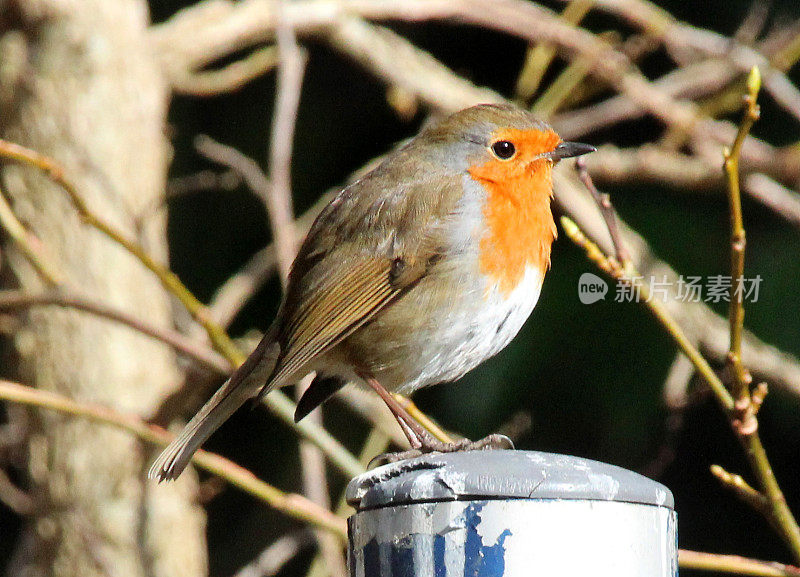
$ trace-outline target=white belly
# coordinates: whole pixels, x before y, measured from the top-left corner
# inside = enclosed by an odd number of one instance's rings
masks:
[[[474,298],[470,306],[455,306],[442,319],[436,319],[436,326],[431,335],[419,335],[427,345],[422,348],[418,364],[420,369],[418,377],[402,385],[397,391],[406,394],[422,387],[459,378],[485,360],[500,352],[517,334],[538,301],[543,279],[538,268],[528,267],[520,284],[508,295],[501,293],[497,287],[490,288],[487,295],[485,286],[479,288],[480,298]]]

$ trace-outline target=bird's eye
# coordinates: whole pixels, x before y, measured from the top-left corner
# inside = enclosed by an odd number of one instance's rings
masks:
[[[516,149],[513,143],[509,141],[503,140],[494,142],[491,146],[491,149],[495,156],[503,160],[507,160],[514,156]]]

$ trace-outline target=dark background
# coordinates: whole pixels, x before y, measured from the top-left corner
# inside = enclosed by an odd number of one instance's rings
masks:
[[[532,427],[517,447],[574,454],[645,472],[665,446],[676,452],[658,479],[674,492],[679,519],[679,545],[684,548],[791,562],[789,555],[765,521],[720,487],[707,470],[715,462],[750,479],[741,450],[712,398],[706,398],[683,413],[679,429],[670,432],[661,395],[663,382],[677,350],[671,340],[641,305],[606,300],[589,306],[579,303],[577,289],[580,273],[597,271],[564,236],[554,246],[553,261],[539,304],[518,338],[504,351],[460,381],[420,392],[414,400],[445,426],[474,439],[489,434],[521,410],[531,415]],[[399,119],[385,101],[385,87],[358,67],[326,47],[312,43],[295,138],[293,177],[295,212],[300,214],[328,189],[344,182],[350,173],[417,130],[424,114],[407,122]],[[236,191],[211,191],[171,200],[169,228],[173,269],[202,300],[271,239],[262,204],[244,188]],[[706,194],[648,186],[611,189],[620,216],[647,238],[656,253],[685,275],[728,274],[728,228],[726,199],[720,190]],[[800,275],[800,231],[745,197],[744,210],[748,238],[746,277],[763,276],[760,299],[747,307],[746,326],[764,340],[800,357],[800,322],[796,298]],[[176,98],[170,113],[175,149],[174,178],[211,167],[192,150],[192,139],[201,132],[236,147],[265,165],[276,78],[272,73],[233,94],[208,99]],[[392,27],[474,82],[510,95],[526,51],[524,42],[470,27],[423,24]],[[228,576],[294,523],[230,488],[208,504],[211,575]],[[297,490],[299,482],[296,436],[263,410],[243,410],[207,444],[280,488]],[[800,513],[800,399],[772,391],[760,416],[762,436],[777,476],[795,513]],[[681,20],[730,35],[751,7],[746,1],[674,2],[659,2]],[[277,308],[281,289],[275,278],[238,317],[232,332],[238,336],[250,328],[266,329]],[[766,100],[755,133],[779,145],[798,140],[798,126]],[[326,425],[355,450],[367,430],[335,402],[326,412]],[[587,137],[588,142],[630,144],[657,137],[660,127],[653,122]],[[153,20],[164,20],[189,1],[152,0]],[[800,16],[800,6],[793,0],[772,2],[773,19]],[[665,72],[667,61],[660,53],[642,63],[649,77]],[[619,26],[619,22],[594,16],[586,21],[593,30]],[[284,574],[302,575],[307,563],[301,557]],[[336,495],[346,482],[336,471],[329,476]],[[0,510],[0,523],[14,521]],[[9,542],[0,545],[0,559],[5,555]]]
[[[475,439],[488,434],[521,410],[530,413],[533,427],[517,447],[566,453],[597,459],[637,470],[646,470],[666,444],[675,450],[675,458],[658,479],[674,492],[679,518],[680,547],[790,562],[788,554],[765,521],[720,487],[707,470],[712,462],[747,476],[748,467],[726,421],[710,397],[685,413],[681,430],[670,435],[661,396],[662,385],[677,348],[641,305],[605,301],[587,306],[578,301],[577,280],[583,271],[598,272],[563,235],[554,247],[553,264],[537,308],[519,336],[505,351],[456,383],[421,391],[414,399],[445,426]],[[352,171],[416,131],[424,116],[403,123],[386,103],[385,88],[374,77],[324,46],[311,44],[295,140],[293,178],[295,210],[299,215],[326,190],[343,182]],[[203,299],[270,238],[262,205],[244,189],[233,194],[214,192],[175,200],[170,206],[170,237],[174,269]],[[685,275],[728,274],[728,215],[725,195],[631,186],[611,192],[622,217],[646,237],[657,254]],[[762,339],[800,356],[800,321],[795,298],[800,282],[800,233],[760,205],[745,199],[744,208],[748,238],[746,276],[763,276],[760,301],[747,307],[746,325]],[[200,132],[232,145],[265,164],[275,85],[274,73],[232,95],[204,100],[176,98],[171,117],[175,131],[175,176],[207,168],[192,151],[191,139]],[[470,27],[424,24],[392,27],[474,82],[510,95],[527,49],[522,41]],[[210,504],[209,535],[213,575],[227,575],[253,556],[291,523],[252,503],[251,498],[229,490]],[[230,455],[279,487],[298,487],[295,436],[264,412],[244,410],[221,430],[209,447]],[[800,400],[773,392],[761,414],[762,434],[778,477],[795,512],[800,511]],[[730,35],[750,9],[750,2],[675,2],[660,4],[685,21]],[[269,326],[280,299],[276,278],[238,318],[233,332]],[[781,145],[798,139],[797,125],[764,101],[762,119],[753,132]],[[656,137],[659,126],[638,124],[627,131],[598,135],[589,142],[629,144]],[[331,404],[325,422],[337,434],[356,443],[361,436],[344,408]],[[800,8],[790,0],[772,4],[775,17],[800,15]],[[168,17],[181,3],[160,1],[153,5],[155,19]],[[644,72],[650,75],[663,73],[666,61],[658,55],[645,61]],[[602,17],[590,17],[586,23],[595,30],[619,24]],[[344,483],[335,472],[331,483]]]

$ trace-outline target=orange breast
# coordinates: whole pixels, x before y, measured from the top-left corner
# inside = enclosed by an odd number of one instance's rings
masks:
[[[559,142],[558,136],[551,132],[536,132],[532,135],[525,133],[522,148],[516,161],[491,160],[484,164],[470,168],[470,175],[487,189],[487,201],[483,209],[487,229],[480,241],[480,268],[499,288],[502,293],[508,294],[520,283],[528,266],[538,267],[543,277],[550,263],[551,245],[557,233],[550,206],[552,194],[552,164],[544,159],[530,161],[530,154],[538,154],[543,150],[552,150]],[[520,143],[520,135],[516,135],[515,142]]]

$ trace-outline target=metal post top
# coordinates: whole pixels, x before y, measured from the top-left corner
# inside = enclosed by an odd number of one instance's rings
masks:
[[[434,453],[382,466],[354,478],[348,486],[346,494],[348,503],[359,510],[423,502],[438,501],[500,499],[570,500],[614,501],[674,508],[673,496],[665,486],[631,471],[612,465],[577,457],[530,451],[491,450],[451,453]]]

